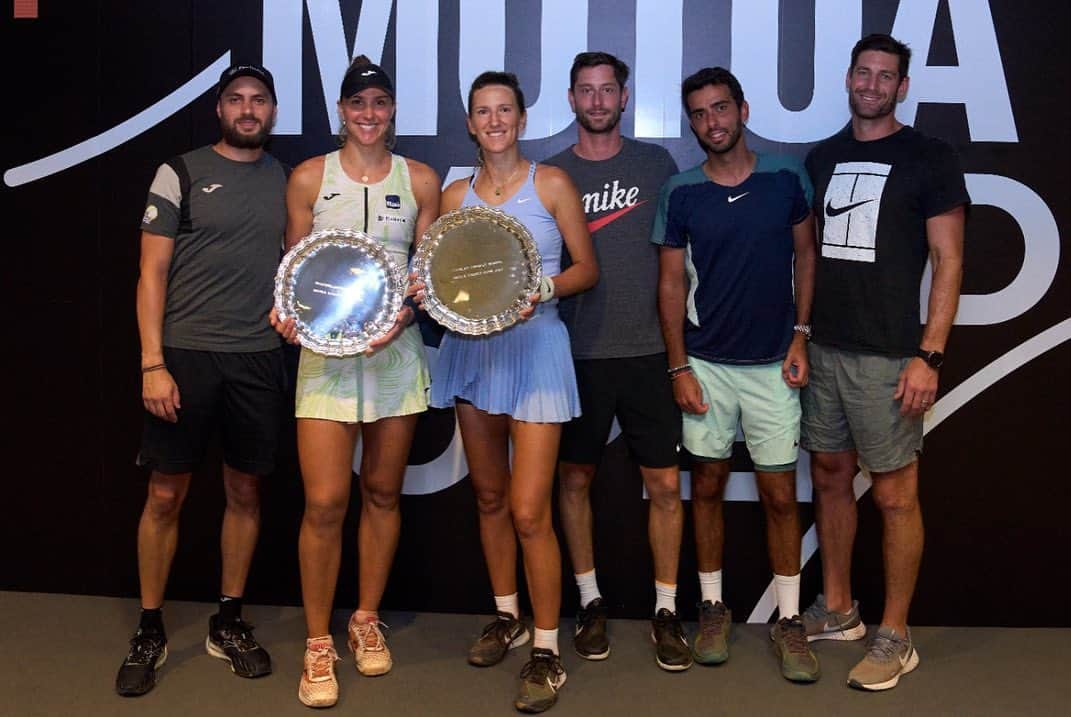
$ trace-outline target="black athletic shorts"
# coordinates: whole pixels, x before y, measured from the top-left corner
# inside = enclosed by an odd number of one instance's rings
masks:
[[[641,467],[662,468],[677,465],[682,423],[681,413],[675,401],[668,376],[666,355],[662,353],[640,357],[575,360],[575,370],[583,415],[563,425],[559,457],[561,461],[583,464],[598,464],[616,415],[633,458]]]
[[[287,378],[282,348],[261,352],[229,353],[180,349],[164,347],[164,360],[178,387],[180,402],[177,424],[165,421],[146,411],[141,449],[137,464],[165,474],[189,473],[200,465],[216,430],[220,430],[224,461],[233,469],[258,476],[273,472],[278,438],[285,411]]]

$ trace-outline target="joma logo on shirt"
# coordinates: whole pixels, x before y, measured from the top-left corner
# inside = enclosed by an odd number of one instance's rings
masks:
[[[608,183],[603,185],[603,191],[583,194],[584,211],[586,215],[612,210],[635,206],[640,189],[637,185],[630,188],[620,188],[620,180],[614,180],[612,184]]]

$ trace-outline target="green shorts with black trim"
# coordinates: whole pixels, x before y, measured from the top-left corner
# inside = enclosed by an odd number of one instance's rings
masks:
[[[746,444],[756,470],[774,472],[794,470],[798,455],[801,410],[798,389],[787,386],[782,375],[782,362],[754,365],[739,365],[712,363],[690,356],[688,360],[703,392],[703,400],[710,406],[705,414],[683,414],[683,445],[695,459],[711,461],[729,459],[738,428],[743,430]]]

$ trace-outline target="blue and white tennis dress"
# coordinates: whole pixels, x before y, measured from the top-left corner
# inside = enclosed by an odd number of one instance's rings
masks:
[[[485,336],[469,336],[448,331],[442,340],[438,359],[432,375],[431,406],[450,408],[458,397],[491,414],[503,414],[528,422],[561,423],[581,414],[567,330],[559,317],[556,299],[537,305],[532,317],[502,331]],[[541,256],[544,275],[553,276],[560,272],[562,237],[555,221],[539,199],[534,181],[536,163],[532,161],[526,182],[516,194],[501,205],[488,205],[475,192],[471,182],[461,206],[491,206],[512,215],[531,232]]]

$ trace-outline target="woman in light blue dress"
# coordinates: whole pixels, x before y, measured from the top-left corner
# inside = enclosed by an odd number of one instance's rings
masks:
[[[544,275],[540,293],[531,297],[532,305],[521,314],[524,320],[499,333],[473,337],[447,331],[432,378],[432,406],[456,406],[479,511],[481,540],[499,613],[470,651],[469,661],[478,665],[494,664],[530,637],[519,616],[516,579],[517,537],[521,545],[536,627],[531,660],[525,665],[515,706],[525,711],[542,711],[552,706],[566,677],[558,656],[557,633],[560,605],[561,555],[551,521],[552,489],[562,423],[581,413],[567,331],[558,315],[557,298],[586,290],[597,282],[598,270],[578,191],[563,170],[534,163],[522,157],[518,143],[526,121],[524,97],[513,74],[488,71],[477,78],[469,94],[468,130],[479,146],[482,162],[471,177],[455,181],[443,192],[442,212],[465,206],[491,206],[512,215],[530,230],[541,254]],[[563,242],[573,263],[560,273]],[[512,440],[513,458],[511,465],[509,447]]]

